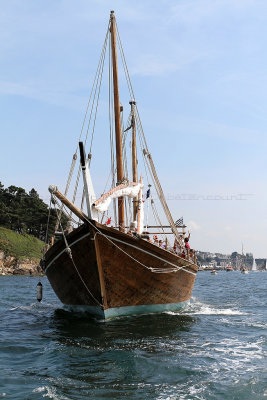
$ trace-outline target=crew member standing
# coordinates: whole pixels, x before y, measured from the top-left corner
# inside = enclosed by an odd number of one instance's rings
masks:
[[[190,245],[189,243],[190,235],[190,231],[188,231],[188,236],[184,238],[186,253],[186,254],[189,258]]]

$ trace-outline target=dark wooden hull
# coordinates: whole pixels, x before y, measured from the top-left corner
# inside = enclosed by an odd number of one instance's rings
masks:
[[[65,242],[61,240],[55,243],[46,253],[43,268],[56,294],[64,304],[74,306],[86,306],[87,310],[102,317],[107,317],[125,314],[137,313],[156,312],[169,309],[175,310],[190,300],[197,270],[197,266],[189,261],[179,257],[144,240],[126,234],[92,221],[90,224],[85,224],[75,230],[66,237],[71,253],[66,250]],[[175,272],[167,272],[170,268],[183,267]],[[161,273],[155,270],[161,268]]]

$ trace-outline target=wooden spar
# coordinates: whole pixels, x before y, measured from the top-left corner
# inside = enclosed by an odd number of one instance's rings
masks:
[[[156,232],[144,232],[142,233],[146,233],[150,235],[166,235],[170,234],[168,235],[173,235],[173,232],[166,232],[158,231]]]
[[[170,228],[171,230],[171,226],[169,225],[148,225],[147,228]],[[186,228],[186,226],[184,225],[182,226],[178,226],[178,228]]]
[[[149,229],[152,228],[167,228],[171,229],[171,226],[167,225],[147,225],[149,226],[144,226]],[[185,234],[185,232],[179,232],[180,236],[182,234]],[[184,228],[187,226],[180,226],[182,227],[177,227],[180,228]],[[173,234],[173,232],[164,232],[166,233]],[[125,228],[129,228],[129,226],[125,226]]]
[[[50,185],[49,188],[49,192],[54,195],[65,205],[80,219],[85,222],[89,221],[88,220],[88,217],[76,206],[71,202],[58,190],[57,186],[53,185]]]
[[[131,113],[132,119],[131,117],[132,135],[132,170],[133,182],[138,182],[137,165],[137,158],[136,139],[136,135],[135,114],[135,108],[136,102],[133,100],[128,103],[131,105]],[[133,198],[133,220],[135,221],[136,219],[138,207],[138,197]]]
[[[138,181],[137,174],[137,159],[136,140],[136,135],[135,116],[135,106],[136,102],[135,101],[131,101],[130,103],[131,107],[132,121],[132,166],[133,182],[137,182]]]
[[[163,191],[160,183],[158,177],[151,155],[148,151],[144,149],[143,152],[147,157],[149,162],[151,171],[154,179],[156,190],[165,213],[173,233],[177,240],[180,246],[183,248],[184,244],[181,238],[180,237],[178,230],[175,224],[172,216],[168,207]]]
[[[113,78],[114,100],[115,124],[116,148],[116,152],[117,174],[117,182],[118,184],[122,183],[123,179],[123,173],[122,150],[121,128],[120,113],[119,88],[118,83],[118,67],[117,56],[116,35],[115,20],[114,11],[111,11],[110,18],[111,25],[110,29],[111,33],[112,60],[113,68]],[[118,200],[118,208],[119,224],[120,230],[124,231],[124,200],[121,196]]]
[[[142,195],[142,189],[141,187],[138,196],[138,201],[137,218],[137,233],[139,234],[143,233],[141,231],[141,217]],[[142,174],[140,178],[140,182],[142,185]]]

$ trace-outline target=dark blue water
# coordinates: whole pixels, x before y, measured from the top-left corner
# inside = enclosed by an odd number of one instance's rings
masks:
[[[246,275],[236,272],[221,272],[215,276],[207,272],[200,272],[197,277],[191,306],[181,314],[171,312],[157,315],[119,318],[108,322],[92,320],[81,314],[73,314],[64,309],[54,294],[46,278],[41,279],[44,286],[44,301],[40,304],[35,301],[37,277],[0,276],[0,398],[11,399],[55,399],[59,400],[98,399],[226,399],[267,399],[266,344],[267,288],[267,272],[257,272]]]

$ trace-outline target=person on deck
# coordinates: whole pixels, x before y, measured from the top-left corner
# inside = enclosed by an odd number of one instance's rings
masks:
[[[189,241],[190,237],[190,230],[188,233],[188,236],[184,238],[185,246],[185,248],[190,249]]]
[[[188,231],[188,236],[184,238],[185,246],[186,255],[189,256],[190,248],[189,240],[190,238],[190,231]]]
[[[162,240],[159,240],[159,247],[164,248],[165,248],[165,245]]]
[[[195,251],[192,249],[190,249],[189,252],[189,256],[192,260],[193,261],[194,261],[195,255]]]
[[[181,245],[175,237],[173,249],[176,254],[179,255],[182,253],[183,249]],[[180,234],[180,239],[182,239],[182,237]]]

